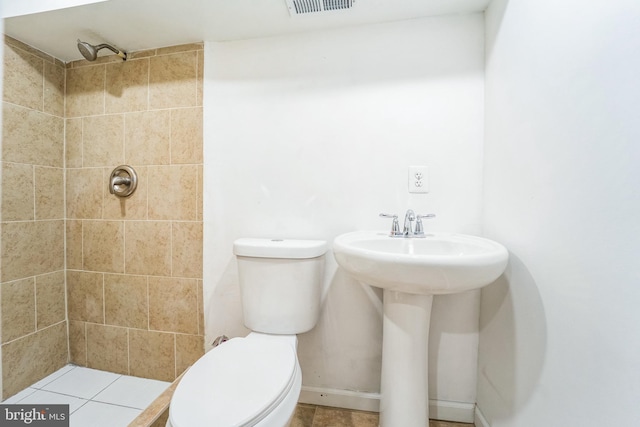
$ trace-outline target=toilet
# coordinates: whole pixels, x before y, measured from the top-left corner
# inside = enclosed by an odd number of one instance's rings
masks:
[[[242,238],[234,242],[233,251],[237,259],[244,323],[252,332],[243,338],[234,338],[212,349],[193,364],[180,381],[171,400],[168,427],[288,427],[300,395],[302,376],[297,356],[297,334],[308,331],[316,325],[319,316],[324,267],[324,255],[327,249],[327,242],[318,240],[268,239]]]

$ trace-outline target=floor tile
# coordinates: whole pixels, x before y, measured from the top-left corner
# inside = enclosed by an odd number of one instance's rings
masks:
[[[316,405],[311,405],[298,403],[295,410],[291,423],[290,427],[312,427],[313,423],[313,419],[316,411]]]
[[[125,406],[140,409],[144,409],[148,406],[165,390],[171,385],[171,383],[162,381],[141,378],[129,376],[122,376],[91,400],[107,403]]]
[[[81,367],[77,367],[43,387],[43,390],[55,392],[86,399],[91,399],[100,392],[119,378],[122,375]]]
[[[3,401],[2,403],[5,404],[13,404],[17,403],[31,394],[37,391],[37,389],[33,388],[27,388]]]
[[[90,401],[70,416],[70,427],[125,427],[142,412],[142,410]]]
[[[329,407],[317,407],[313,421],[312,427],[378,427],[378,417],[378,413],[359,411],[354,411],[345,409]]]
[[[72,365],[67,365],[39,381],[35,383],[30,387],[40,389],[67,373],[76,368],[76,366]]]
[[[20,404],[68,404],[70,414],[74,413],[77,410],[83,405],[88,402],[87,400],[63,394],[55,393],[42,390],[38,390],[20,401]]]

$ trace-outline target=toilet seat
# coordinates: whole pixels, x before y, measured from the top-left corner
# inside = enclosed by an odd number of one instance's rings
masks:
[[[170,408],[170,422],[175,427],[212,426],[227,427],[247,427],[254,426],[270,413],[284,398],[293,386],[297,366],[297,358],[294,347],[285,341],[264,339],[234,338],[208,352],[195,363],[184,376],[173,395]]]

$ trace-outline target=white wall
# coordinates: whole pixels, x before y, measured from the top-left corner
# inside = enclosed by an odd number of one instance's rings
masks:
[[[640,3],[635,0],[613,0],[605,2],[517,0],[494,0],[487,13],[486,124],[484,180],[484,234],[505,244],[511,250],[511,262],[506,277],[482,291],[478,407],[492,427],[589,426],[639,425],[640,417],[640,233]]]
[[[338,234],[359,229],[389,229],[390,221],[378,218],[380,212],[404,213],[409,206],[422,213],[433,212],[439,216],[426,224],[427,229],[479,233],[484,99],[483,77],[484,59],[483,18],[481,14],[423,19],[274,38],[205,44],[205,268],[204,275],[207,342],[219,334],[246,335],[242,322],[231,242],[240,236],[334,239]],[[306,387],[378,392],[381,350],[381,292],[357,283],[338,270],[330,252],[327,256],[325,303],[319,325],[311,332],[300,336],[299,351]],[[431,358],[431,392],[434,399],[475,403],[479,292],[462,295],[436,298],[432,323]],[[418,164],[429,165],[431,192],[427,195],[409,195],[407,189],[407,166]]]

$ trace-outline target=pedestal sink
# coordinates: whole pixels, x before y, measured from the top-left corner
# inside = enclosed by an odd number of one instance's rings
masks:
[[[389,237],[388,233],[373,231],[356,231],[337,236],[333,246],[334,256],[341,267],[361,282],[383,289],[383,340],[380,411],[380,427],[428,427],[429,412],[428,381],[428,338],[433,295],[455,293],[476,289],[488,285],[502,274],[508,261],[508,252],[501,244],[487,239],[468,235],[448,233],[429,233],[420,238]]]

